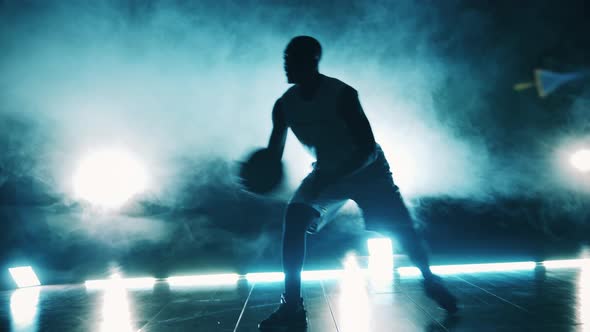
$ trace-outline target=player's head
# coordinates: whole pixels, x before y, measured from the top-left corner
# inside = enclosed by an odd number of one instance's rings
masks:
[[[290,41],[287,46],[284,53],[284,66],[287,78],[289,83],[301,83],[301,82],[318,73],[318,66],[321,56],[322,51],[320,43],[315,38],[308,36],[297,36]]]

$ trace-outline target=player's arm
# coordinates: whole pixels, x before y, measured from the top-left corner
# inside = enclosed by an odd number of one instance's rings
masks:
[[[357,91],[351,87],[347,87],[340,97],[340,112],[354,140],[359,148],[355,156],[351,156],[350,165],[352,169],[362,166],[373,153],[374,153],[376,145],[372,129],[368,120],[363,110],[359,100]]]
[[[281,107],[281,101],[279,98],[275,103],[273,108],[272,115],[273,127],[269,141],[267,149],[277,158],[281,161],[284,150],[288,130],[288,126],[285,117],[284,113]]]

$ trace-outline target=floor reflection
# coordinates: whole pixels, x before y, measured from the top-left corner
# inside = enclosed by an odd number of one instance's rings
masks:
[[[104,289],[102,309],[102,318],[99,331],[106,332],[116,331],[125,332],[135,331],[132,323],[131,304],[124,284],[119,276],[113,276]]]
[[[345,269],[340,285],[339,308],[339,321],[338,323],[339,331],[348,332],[366,332],[370,331],[370,307],[368,291],[364,272],[360,269],[356,255],[348,255],[344,263]]]
[[[590,261],[575,260],[576,266],[572,267],[572,261],[559,262],[560,266],[550,267],[540,264],[534,271],[519,273],[512,272],[469,274],[446,278],[450,287],[460,299],[462,306],[459,316],[446,317],[444,311],[424,295],[421,280],[396,276],[387,287],[375,287],[375,279],[391,279],[386,269],[375,274],[366,258],[349,255],[344,262],[344,269],[326,275],[331,279],[339,275],[339,280],[302,283],[310,321],[309,332],[445,331],[590,331]],[[200,278],[195,286],[193,280],[181,279],[181,286],[162,281],[154,283],[147,279],[122,279],[116,273],[110,280],[82,285],[66,285],[57,287],[29,288],[0,292],[0,331],[138,331],[257,331],[257,323],[275,310],[278,296],[284,290],[281,283],[249,282],[244,278],[230,285],[214,281],[219,285],[201,285]],[[300,329],[289,332],[305,332]],[[371,267],[365,269],[367,261]]]
[[[577,312],[579,321],[582,325],[579,326],[579,331],[590,332],[590,263],[585,263],[585,264],[580,270],[580,271],[577,283]]]
[[[38,319],[38,308],[39,298],[41,287],[33,287],[31,288],[24,288],[15,290],[12,294],[10,300],[10,306],[12,322],[12,331],[17,331],[21,332],[30,331],[37,331]]]

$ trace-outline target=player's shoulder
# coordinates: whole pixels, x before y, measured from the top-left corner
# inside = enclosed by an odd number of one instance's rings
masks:
[[[321,74],[323,80],[329,84],[332,85],[340,87],[350,87],[350,85],[337,78]]]
[[[356,95],[357,93],[355,88],[339,79],[321,74],[320,74],[324,91],[326,94],[341,95]],[[277,102],[283,101],[288,102],[293,98],[298,98],[298,89],[297,85],[293,85],[284,92]]]
[[[292,97],[296,95],[296,85],[291,85],[293,86],[289,87],[277,101],[278,102],[280,102],[282,100],[287,100]]]
[[[322,74],[323,78],[327,84],[327,85],[331,87],[335,90],[340,92],[344,94],[354,94],[358,91],[350,85],[337,78],[332,77],[328,76]]]

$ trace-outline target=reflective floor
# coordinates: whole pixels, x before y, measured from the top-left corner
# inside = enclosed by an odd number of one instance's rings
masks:
[[[423,294],[419,278],[397,276],[392,280],[365,273],[353,267],[349,267],[337,279],[306,281],[302,290],[309,316],[309,332],[424,331],[590,331],[590,268],[538,269],[523,271],[446,275],[448,285],[461,301],[461,312],[455,317],[449,317]],[[257,331],[257,322],[274,310],[282,290],[279,282],[251,282],[241,280],[231,285],[205,286],[175,286],[160,280],[150,287],[132,288],[114,285],[98,289],[91,289],[83,285],[51,286],[28,288],[0,293],[0,331],[244,331]]]

